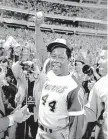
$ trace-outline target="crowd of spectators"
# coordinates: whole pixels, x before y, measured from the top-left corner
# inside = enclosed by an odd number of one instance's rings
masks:
[[[56,3],[42,2],[38,2],[36,6],[37,6],[37,11],[41,10],[45,12],[45,13],[54,14],[65,16],[73,17],[77,17],[86,18],[93,19],[106,20],[107,18],[107,10],[103,9],[99,9],[101,8],[97,9],[92,8],[78,7],[69,5],[65,5]]]
[[[87,59],[85,55],[85,60],[90,62],[86,62],[91,64],[92,65],[96,64],[97,58],[100,50],[106,43],[107,45],[107,41],[106,37],[89,36],[83,35],[77,35],[73,34],[73,35],[66,34],[53,32],[44,31],[42,32],[43,36],[45,45],[46,45],[50,42],[56,39],[57,38],[63,38],[67,39],[70,44],[72,49],[73,47],[77,57],[80,57],[78,58],[79,60],[81,56],[79,56],[80,53],[78,52],[85,52],[87,55]],[[31,55],[32,53],[32,58],[35,51],[35,32],[31,30],[26,29],[16,28],[0,27],[0,38],[6,41],[9,36],[13,36],[17,41],[20,45],[21,43],[22,48],[26,46],[28,46],[25,48],[29,48]],[[39,55],[41,55],[43,60],[42,61],[44,62],[47,55],[45,51],[46,48],[43,48],[41,45],[41,48],[37,48]]]
[[[62,16],[73,17],[77,17],[93,19],[103,20],[107,20],[107,9],[97,8],[92,8],[91,6],[91,8],[76,6],[66,5],[59,3],[55,3],[43,1],[39,0],[40,1],[30,0],[21,0],[23,1],[15,0],[17,1],[11,0],[1,0],[0,3],[1,4],[7,6],[15,7],[17,8],[24,9],[28,9],[32,11],[36,9],[38,11],[43,11],[48,14],[54,14]],[[36,8],[35,6],[36,4]]]
[[[44,13],[51,14],[51,18],[53,14],[62,16],[71,17],[77,17],[86,18],[95,19],[106,20],[107,18],[107,12],[105,9],[93,8],[88,8],[68,5],[64,5],[59,3],[54,3],[42,1],[41,0],[37,1],[32,0],[32,1],[27,0],[19,1],[9,0],[11,1],[5,0],[1,0],[0,3],[0,4],[9,6],[14,7],[20,8],[24,9],[35,10],[35,4],[36,6],[36,10],[39,11],[43,11]],[[45,24],[52,25],[56,26],[56,25],[64,27],[70,27],[87,29],[100,30],[104,30],[104,32],[107,28],[107,25],[103,24],[91,23],[83,21],[70,21],[59,19],[50,18],[46,17],[44,21]],[[13,12],[11,11],[7,11],[3,10],[1,13],[1,17],[4,18],[19,20],[24,21],[34,22],[34,16],[22,13]]]
[[[87,29],[90,28],[88,29],[101,30],[106,30],[107,29],[107,25],[98,24],[94,23],[91,23],[79,21],[74,21],[76,22],[70,21],[71,22],[63,20],[54,19],[52,20],[45,20],[45,24],[52,25],[56,25],[60,26],[67,27],[82,28],[80,29],[84,28],[82,29]]]
[[[86,65],[95,69],[97,69],[98,63],[99,53],[102,47],[107,44],[107,40],[105,37],[89,36],[85,35],[67,34],[53,32],[43,31],[42,33],[45,46],[40,46],[37,50],[38,54],[39,54],[39,58],[41,58],[42,64],[42,66],[48,56],[47,52],[45,50],[47,49],[44,47],[57,38],[63,38],[67,40],[69,42],[72,53],[71,61],[70,70],[72,73],[75,71],[75,75],[82,84],[86,90],[85,92],[91,91],[90,90],[92,86],[93,86],[96,81],[96,80],[94,77],[93,72],[89,74],[92,74],[90,75],[84,74],[82,70],[83,66]],[[19,43],[22,50],[22,52],[19,57],[20,59],[20,61],[33,61],[33,59],[35,59],[36,50],[35,49],[36,45],[35,38],[35,32],[30,30],[25,29],[17,28],[0,27],[1,33],[0,31],[0,36],[1,40],[7,40],[9,36],[11,36]],[[88,95],[88,93],[87,96],[85,100],[86,103]],[[88,89],[85,88],[86,87],[88,87]]]
[[[48,18],[46,16],[44,23],[44,24],[57,26],[68,27],[81,28],[86,29],[90,28],[88,29],[100,30],[104,30],[104,32],[107,28],[107,25],[103,24],[92,23],[81,21],[69,21],[60,19]],[[24,21],[30,22],[34,22],[35,20],[34,16],[20,13],[8,11],[9,12],[5,11],[4,10],[2,17],[2,18],[6,18],[11,19],[9,18],[16,20],[17,20],[18,23],[20,19],[22,21],[26,22]]]

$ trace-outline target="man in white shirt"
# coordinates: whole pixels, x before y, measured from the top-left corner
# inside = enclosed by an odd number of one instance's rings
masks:
[[[103,119],[102,128],[101,126],[102,132],[104,134],[102,134],[104,138],[108,138],[107,127],[108,118],[107,120],[108,108],[108,103],[107,99],[108,95],[108,74],[107,70],[108,70],[107,68],[108,64],[108,50],[107,46],[106,48],[104,47],[101,52],[100,54],[100,58],[99,62],[98,62],[100,66],[99,69],[101,71],[99,71],[103,77],[98,81],[95,84],[90,93],[88,102],[85,107],[86,122],[84,128],[86,131],[87,122],[94,122],[98,120],[101,114],[102,110],[104,110],[103,114],[101,115],[103,115]],[[98,138],[99,130],[96,130],[95,133],[95,138]]]
[[[67,138],[71,139],[78,138],[82,138],[83,117],[84,110],[83,107],[83,103],[84,93],[78,81],[74,76],[70,74],[68,67],[70,61],[71,53],[67,40],[59,38],[47,46],[47,50],[50,54],[50,60],[51,70],[49,71],[48,72],[46,76],[46,80],[42,89],[41,97],[40,99],[38,120],[39,124],[38,132],[36,138],[37,139],[67,139]]]

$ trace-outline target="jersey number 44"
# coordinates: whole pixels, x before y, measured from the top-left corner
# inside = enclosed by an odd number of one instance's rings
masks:
[[[54,112],[56,107],[56,101],[54,100],[50,102],[49,101],[48,105],[50,109],[50,111]],[[45,106],[46,105],[46,101],[47,101],[49,95],[46,95],[42,97],[42,102],[43,100],[42,104]]]

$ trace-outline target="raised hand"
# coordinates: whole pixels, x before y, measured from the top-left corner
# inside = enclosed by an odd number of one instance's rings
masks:
[[[43,23],[44,19],[44,14],[41,10],[40,12],[37,12],[36,15],[36,21],[35,21],[37,26],[39,26]]]

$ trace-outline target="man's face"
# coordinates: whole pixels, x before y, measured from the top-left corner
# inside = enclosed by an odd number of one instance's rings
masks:
[[[51,60],[50,59],[51,63],[51,68],[55,74],[59,76],[63,76],[67,75],[68,71],[68,68],[69,60],[66,53],[66,49],[64,48],[56,48],[51,52],[50,56]]]
[[[108,51],[106,50],[102,50],[100,54],[100,58],[98,64],[99,62],[99,73],[103,76],[105,76],[107,74],[107,70],[108,58],[107,53]]]

